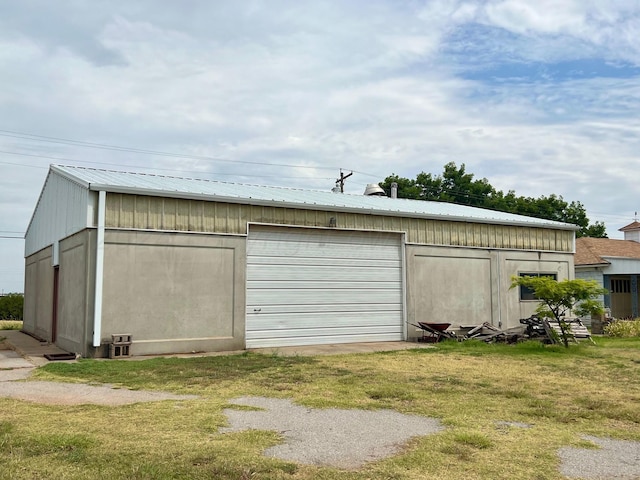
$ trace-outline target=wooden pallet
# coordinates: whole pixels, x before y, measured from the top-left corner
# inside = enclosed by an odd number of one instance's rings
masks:
[[[589,331],[579,318],[565,318],[564,321],[566,325],[566,332],[569,339],[578,344],[580,340],[587,340],[593,343],[595,343]],[[557,338],[562,339],[562,330],[558,321],[554,319],[546,318],[543,321],[547,334],[551,340],[555,343]]]

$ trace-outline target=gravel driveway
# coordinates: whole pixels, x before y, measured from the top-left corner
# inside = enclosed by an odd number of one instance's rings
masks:
[[[277,431],[283,436],[283,443],[265,450],[264,455],[291,461],[321,466],[331,466],[343,468],[358,468],[367,462],[381,459],[398,453],[410,438],[437,433],[444,429],[437,419],[403,414],[388,410],[373,411],[329,409],[311,409],[296,405],[289,400],[259,397],[241,397],[230,402],[237,405],[257,407],[260,411],[227,409],[223,410],[229,421],[230,427],[221,429],[223,433],[252,429]],[[561,448],[559,452],[561,463],[560,470],[567,478],[594,479],[640,480],[640,442],[620,441],[584,436],[602,449]],[[511,422],[502,422],[517,426],[528,426]]]
[[[353,409],[348,410],[336,409],[311,409],[293,404],[290,400],[259,397],[241,397],[230,402],[238,405],[258,407],[263,410],[257,411],[227,409],[223,411],[229,419],[230,427],[221,429],[221,432],[232,432],[250,429],[267,430],[275,430],[284,437],[284,443],[267,449],[264,455],[307,464],[348,468],[357,468],[369,461],[377,460],[398,453],[404,444],[413,437],[434,434],[444,429],[438,420],[420,416],[402,414],[391,410],[368,411]]]

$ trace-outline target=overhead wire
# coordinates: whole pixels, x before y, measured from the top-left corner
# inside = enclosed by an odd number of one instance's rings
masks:
[[[36,154],[29,154],[25,153],[0,150],[0,152],[5,154],[40,158],[64,162],[70,162],[80,164],[84,167],[84,164],[132,168],[144,170],[161,171],[172,172],[186,174],[210,175],[229,176],[237,176],[253,178],[273,178],[296,179],[306,179],[310,177],[298,176],[266,175],[254,175],[242,173],[209,172],[203,171],[193,171],[135,165],[123,164],[108,162],[102,162],[79,160]],[[0,161],[0,164],[23,166],[46,169],[49,167],[31,165]],[[318,179],[327,180],[331,180],[333,177],[321,177]]]
[[[335,166],[311,166],[292,164],[263,162],[244,160],[237,160],[219,157],[158,151],[131,147],[125,147],[114,145],[89,142],[33,134],[0,129],[0,136],[15,138],[26,140],[30,140],[91,148],[142,154],[178,158],[185,158],[210,161],[269,166],[287,167],[292,168],[308,168],[315,169],[334,170],[341,167]]]
[[[0,129],[0,136],[25,140],[55,143],[64,145],[73,146],[149,155],[198,160],[267,166],[320,170],[334,170],[342,168],[337,166],[303,165],[297,164],[277,163],[232,159],[208,156],[152,150],[133,147],[125,147],[111,144],[90,142],[59,137],[55,137],[16,131]],[[74,160],[79,163],[100,164],[133,168],[141,168],[170,171],[185,171],[179,170],[152,168],[110,163]],[[46,158],[65,161],[49,156],[16,152],[0,151],[1,153]],[[279,175],[241,175],[247,177],[267,178],[274,177],[292,179],[303,179],[308,177],[283,177]],[[361,175],[377,179],[381,176],[359,170],[345,169]],[[215,173],[219,175],[225,175],[234,176],[239,174],[233,173]],[[326,181],[330,178],[321,178]],[[204,172],[196,172],[201,174]]]

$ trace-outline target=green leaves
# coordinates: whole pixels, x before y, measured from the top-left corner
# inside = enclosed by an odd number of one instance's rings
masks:
[[[23,320],[23,310],[24,298],[23,294],[11,293],[6,295],[0,296],[0,319],[5,320]]]
[[[577,233],[578,237],[584,236],[606,238],[606,228],[602,222],[589,223],[584,206],[580,201],[567,202],[560,196],[553,194],[536,198],[519,196],[512,191],[504,192],[495,189],[486,178],[474,179],[474,174],[466,172],[465,163],[458,168],[454,162],[450,162],[445,165],[441,175],[422,172],[417,175],[415,180],[401,177],[394,173],[379,184],[388,193],[392,182],[396,182],[398,186],[398,197],[412,199],[446,202],[467,205],[577,225],[580,229]]]
[[[512,278],[511,289],[522,285],[532,290],[540,301],[540,305],[535,309],[538,315],[556,319],[559,323],[563,332],[562,337],[563,343],[568,347],[568,336],[567,327],[563,317],[570,315],[583,316],[602,313],[604,305],[596,298],[607,293],[607,290],[599,286],[596,281],[579,279],[558,281],[548,276],[519,276]]]

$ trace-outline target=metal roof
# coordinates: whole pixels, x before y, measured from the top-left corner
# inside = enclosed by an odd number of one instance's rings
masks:
[[[568,230],[577,230],[576,225],[450,203],[338,193],[323,191],[283,187],[241,184],[209,180],[107,170],[73,166],[52,165],[51,170],[91,190],[144,195],[207,199],[224,202],[276,206],[305,209],[337,211],[418,218],[430,218],[455,221],[466,221],[540,227]]]

